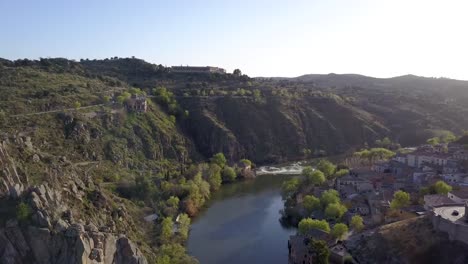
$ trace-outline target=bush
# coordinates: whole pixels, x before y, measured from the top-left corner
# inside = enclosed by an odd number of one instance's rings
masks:
[[[16,216],[17,220],[22,221],[28,221],[31,215],[31,209],[29,205],[23,202],[22,202],[18,204],[16,212]]]
[[[236,173],[232,167],[227,166],[223,168],[222,176],[223,182],[231,182],[235,181],[236,177],[237,177]]]

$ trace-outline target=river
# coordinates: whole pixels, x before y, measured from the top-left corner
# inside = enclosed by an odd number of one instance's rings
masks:
[[[293,176],[268,174],[259,176],[253,180],[240,182],[224,186],[214,194],[206,209],[199,214],[193,221],[187,247],[189,254],[197,258],[201,264],[215,264],[219,263],[228,264],[267,263],[272,264],[276,263],[281,264],[287,263],[288,254],[287,243],[289,236],[295,233],[295,229],[283,227],[279,221],[280,217],[279,211],[283,208],[280,190],[282,182]]]

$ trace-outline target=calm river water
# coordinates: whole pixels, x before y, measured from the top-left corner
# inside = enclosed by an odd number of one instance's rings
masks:
[[[295,233],[295,229],[283,227],[279,221],[280,215],[278,211],[284,207],[281,199],[280,188],[283,181],[292,176],[278,175],[262,175],[253,180],[236,183],[224,186],[213,196],[207,208],[197,217],[193,221],[188,243],[188,252],[199,260],[201,264],[259,263],[282,264],[287,263],[288,252],[287,243],[289,236]]]

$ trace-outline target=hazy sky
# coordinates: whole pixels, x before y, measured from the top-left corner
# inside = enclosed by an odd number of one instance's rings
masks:
[[[127,57],[135,56],[151,62],[166,65],[210,65],[223,67],[230,71],[237,67],[250,76],[296,76],[308,73],[357,73],[379,77],[387,77],[411,73],[417,75],[468,79],[468,0],[355,0],[235,0],[168,0],[164,1],[150,0],[145,1],[99,0],[0,0],[0,56],[8,59],[50,57],[85,58]]]

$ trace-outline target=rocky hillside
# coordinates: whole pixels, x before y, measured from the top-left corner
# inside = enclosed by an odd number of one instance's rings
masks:
[[[385,89],[366,86],[364,82],[351,87],[321,85],[305,80],[275,80],[253,79],[246,76],[173,74],[163,66],[150,64],[141,60],[112,58],[107,60],[85,60],[78,62],[65,59],[18,60],[14,62],[0,59],[0,201],[0,259],[6,263],[59,263],[65,260],[70,263],[196,263],[185,251],[186,232],[173,230],[187,230],[190,220],[187,215],[194,216],[221,184],[232,181],[241,170],[237,165],[240,159],[246,158],[258,163],[270,163],[302,158],[309,148],[314,156],[341,153],[372,144],[375,140],[388,136],[402,144],[415,144],[446,129],[461,133],[468,125],[468,111],[465,105],[454,99],[436,96],[433,88],[410,93],[401,87]],[[147,111],[142,113],[129,110],[125,107],[130,97],[146,95]],[[224,153],[228,161],[205,162],[217,152]],[[157,214],[159,218],[153,223],[144,223],[143,216]],[[184,223],[173,223],[178,218],[186,219]]]
[[[32,175],[22,170],[21,161],[17,162],[17,154],[10,155],[9,151],[18,152],[20,156],[26,152],[34,153],[29,162],[38,164],[38,171],[43,159],[52,158],[44,155],[32,142],[29,136],[20,136],[15,138],[3,138],[0,147],[0,168],[2,172],[0,182],[1,213],[0,224],[0,263],[7,263],[148,263],[143,253],[125,234],[132,236],[138,236],[138,230],[123,201],[102,191],[99,186],[95,186],[93,180],[88,177],[82,177],[74,167],[62,157],[62,163],[44,170],[46,180],[42,184],[34,185]]]
[[[364,235],[357,235],[347,242],[347,246],[355,259],[360,263],[386,263],[391,264],[412,263],[439,263],[443,264],[456,263],[467,263],[468,259],[468,246],[458,241],[450,241],[447,234],[433,230],[430,220],[426,217],[418,217],[382,226],[376,230],[365,232]]]

